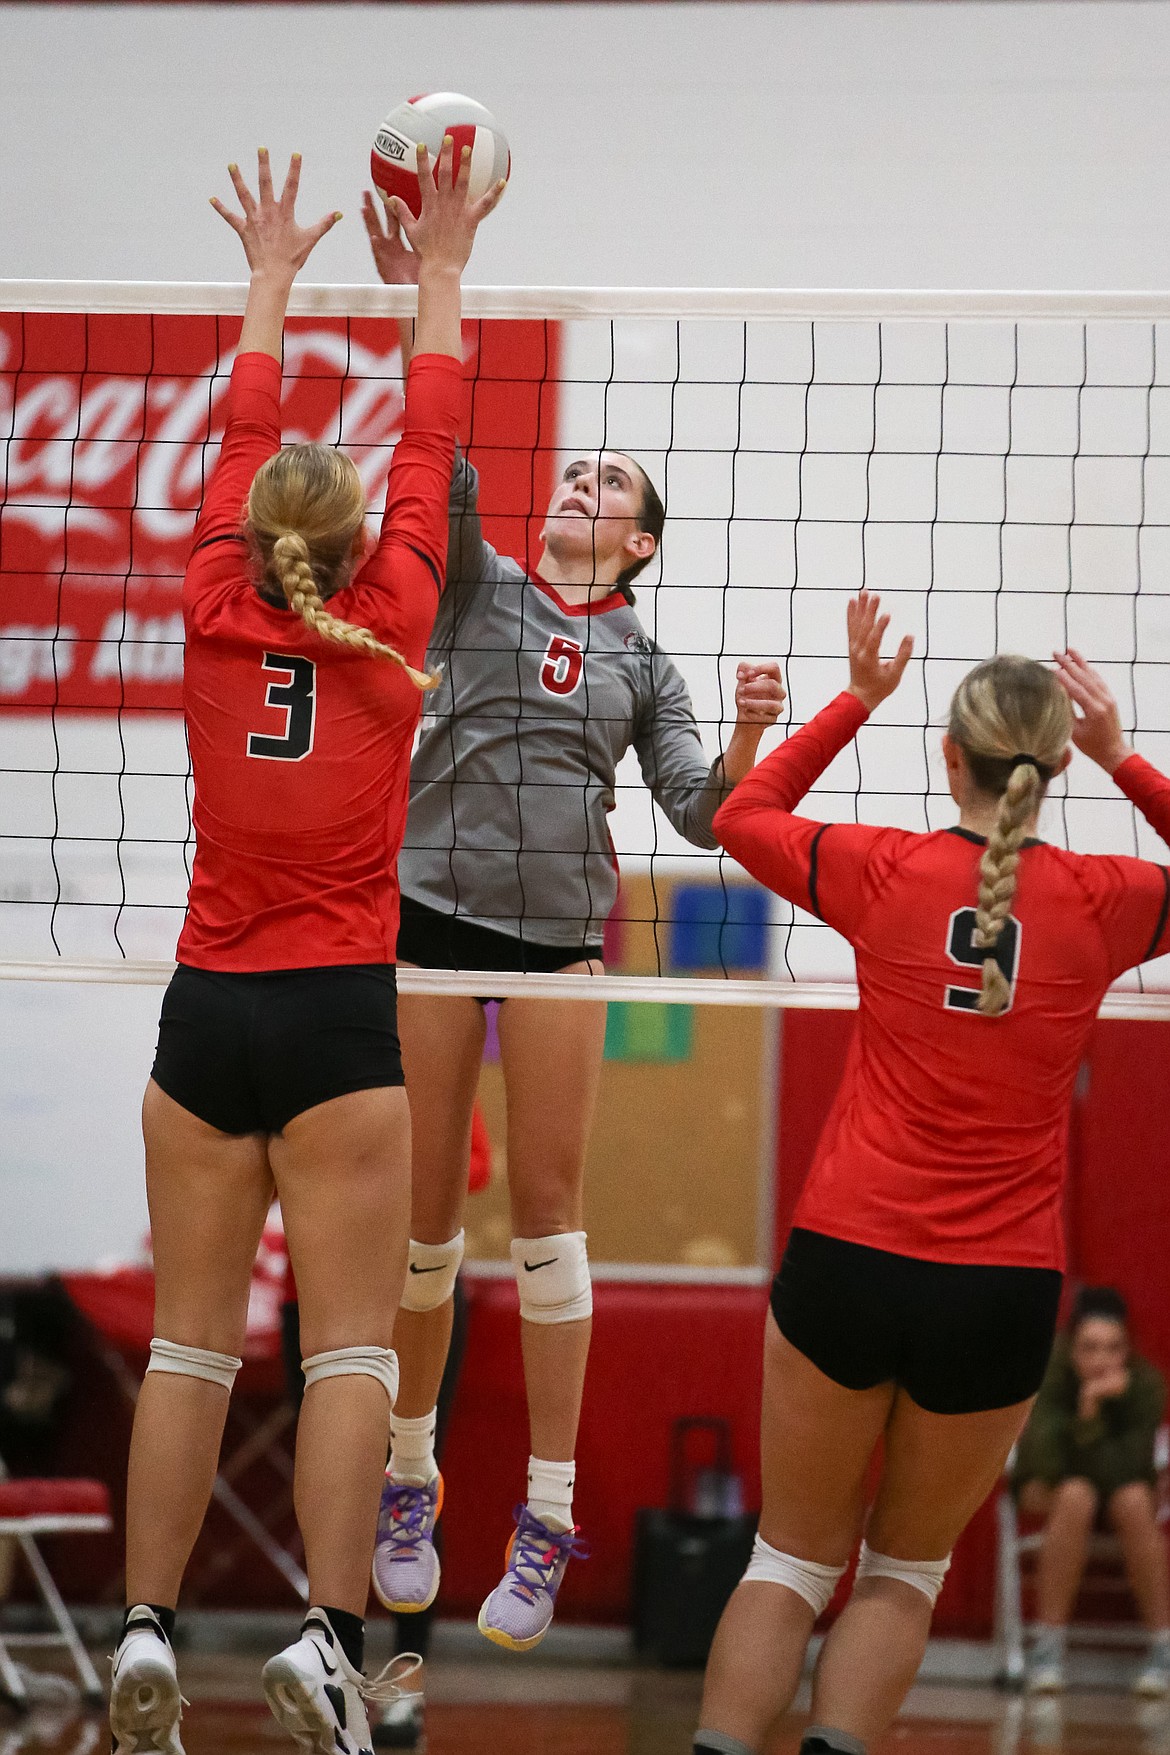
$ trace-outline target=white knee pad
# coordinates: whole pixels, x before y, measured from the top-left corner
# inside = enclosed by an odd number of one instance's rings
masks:
[[[918,1590],[928,1598],[932,1606],[936,1603],[951,1562],[951,1555],[937,1561],[910,1561],[893,1558],[874,1552],[863,1540],[855,1579],[881,1577],[895,1579]]]
[[[438,1308],[452,1297],[457,1274],[464,1255],[465,1234],[462,1229],[449,1242],[435,1245],[410,1240],[407,1273],[400,1308],[414,1312],[426,1312]]]
[[[846,1568],[829,1566],[785,1554],[770,1545],[757,1535],[743,1582],[762,1582],[783,1585],[803,1598],[818,1617],[825,1611]]]
[[[579,1231],[531,1239],[514,1239],[510,1246],[519,1289],[521,1317],[539,1324],[554,1324],[578,1321],[591,1316],[593,1307],[585,1232]]]
[[[242,1362],[239,1358],[204,1349],[190,1347],[156,1338],[151,1341],[147,1373],[158,1372],[198,1378],[224,1387],[230,1394]]]
[[[392,1409],[398,1393],[399,1371],[397,1357],[393,1350],[370,1346],[356,1346],[323,1352],[304,1359],[302,1365],[306,1389],[325,1379],[344,1376],[369,1376],[381,1383],[387,1394]]]

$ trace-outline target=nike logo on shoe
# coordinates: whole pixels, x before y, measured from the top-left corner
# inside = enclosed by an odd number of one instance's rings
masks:
[[[326,1685],[323,1690],[333,1710],[334,1715],[341,1730],[345,1730],[347,1725],[347,1718],[345,1697],[342,1688]]]
[[[550,1265],[554,1265],[559,1258],[554,1256],[553,1258],[533,1264],[525,1260],[524,1267],[527,1272],[533,1272]]]
[[[443,1271],[443,1264],[438,1264],[431,1267],[419,1267],[413,1261],[409,1265],[409,1273],[419,1275]]]

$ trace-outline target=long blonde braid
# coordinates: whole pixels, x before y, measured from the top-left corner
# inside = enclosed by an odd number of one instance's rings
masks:
[[[977,667],[964,678],[951,703],[949,736],[961,747],[978,790],[999,798],[998,812],[981,861],[974,942],[994,953],[1015,898],[1021,845],[1071,737],[1072,715],[1069,700],[1054,673],[1032,659],[1002,654]],[[977,1010],[985,1016],[999,1016],[1008,1009],[1011,987],[994,954],[984,958]]]
[[[365,492],[353,461],[326,445],[304,444],[286,447],[267,460],[254,476],[247,503],[246,528],[257,548],[265,576],[309,627],[323,638],[398,664],[419,690],[436,688],[439,677],[413,668],[397,650],[378,639],[371,630],[330,614],[324,598],[346,582],[365,515]]]
[[[1043,785],[1038,767],[1031,761],[1015,766],[1001,799],[998,813],[980,864],[980,884],[976,913],[975,945],[993,950],[998,943],[1015,894],[1020,847],[1042,799]],[[994,955],[983,960],[981,990],[976,1009],[984,1015],[995,1016],[1005,1011],[1010,1001],[1010,985]]]
[[[419,690],[426,691],[435,688],[441,680],[436,674],[415,670],[397,650],[382,642],[368,629],[332,615],[326,608],[318,588],[307,543],[298,532],[290,532],[278,537],[273,546],[269,568],[290,606],[321,637],[391,661],[399,665]]]

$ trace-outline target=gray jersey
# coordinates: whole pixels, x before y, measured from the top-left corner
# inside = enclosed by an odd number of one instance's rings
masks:
[[[635,748],[646,784],[676,830],[699,847],[715,848],[711,819],[728,791],[704,754],[686,684],[672,661],[647,637],[633,609],[617,591],[588,606],[571,606],[483,540],[477,509],[476,471],[459,456],[452,483],[448,583],[436,620],[427,662],[442,669],[442,686],[426,697],[419,743],[412,765],[409,815],[399,869],[402,893],[431,908],[536,944],[574,948],[598,942],[617,895],[618,873],[606,818],[615,805],[615,769],[631,744]]]

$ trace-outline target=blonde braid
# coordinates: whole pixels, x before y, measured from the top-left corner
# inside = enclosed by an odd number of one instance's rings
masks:
[[[385,658],[399,665],[420,691],[428,691],[438,686],[440,679],[436,674],[417,670],[395,649],[378,640],[369,629],[346,621],[329,613],[320,594],[305,538],[296,532],[286,532],[278,537],[272,546],[270,568],[291,608],[321,637],[377,657]]]
[[[1039,808],[1042,791],[1042,778],[1034,762],[1020,762],[1013,770],[999,804],[997,817],[981,861],[974,944],[993,950],[999,940],[1015,895],[1020,850],[1028,825]],[[1009,1008],[1011,987],[994,955],[983,960],[981,990],[976,1009],[984,1016],[998,1016]]]

